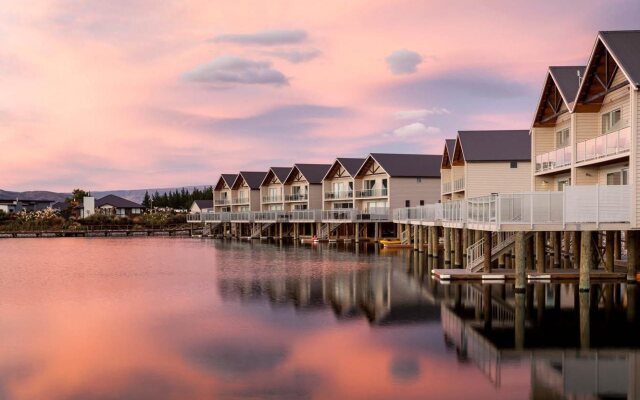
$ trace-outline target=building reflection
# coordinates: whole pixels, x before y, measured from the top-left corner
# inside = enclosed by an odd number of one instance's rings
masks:
[[[502,285],[455,285],[460,294],[459,298],[441,303],[442,325],[446,341],[464,358],[474,363],[495,386],[502,386],[502,370],[509,365],[526,363],[530,364],[530,399],[612,398],[640,398],[640,339],[634,314],[627,313],[631,306],[635,304],[638,293],[635,285],[606,283],[594,286],[590,292],[579,292],[575,284],[541,284],[530,286],[525,293],[513,293],[512,286]]]

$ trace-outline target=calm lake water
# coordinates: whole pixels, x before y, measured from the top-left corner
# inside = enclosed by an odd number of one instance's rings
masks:
[[[440,285],[430,279],[430,259],[405,251],[381,252],[373,246],[283,246],[273,243],[226,242],[203,239],[147,238],[0,239],[0,399],[483,399],[640,398],[640,340],[636,312],[639,288],[622,284],[595,285],[589,294],[579,293],[573,284],[531,285],[526,294],[514,294],[512,285]]]

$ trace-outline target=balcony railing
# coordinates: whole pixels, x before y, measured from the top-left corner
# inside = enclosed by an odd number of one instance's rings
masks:
[[[373,197],[384,197],[388,195],[388,191],[387,187],[382,189],[368,189],[356,191],[356,197],[360,198]]]
[[[304,201],[308,200],[308,194],[306,193],[294,193],[296,194],[291,194],[285,195],[285,201]]]
[[[335,192],[325,192],[324,197],[325,199],[330,200],[350,199],[353,198],[354,191],[337,191]]]
[[[383,221],[387,221],[391,220],[391,213],[389,208],[385,207],[373,207],[363,210],[355,210],[355,222],[368,222]]]
[[[283,199],[281,195],[278,195],[274,196],[263,196],[262,199],[262,203],[280,203],[284,200]]]
[[[442,192],[443,194],[447,194],[452,192],[452,182],[443,182],[442,185]]]
[[[459,178],[454,181],[453,187],[454,192],[461,191],[463,191],[465,188],[465,179],[463,178]]]
[[[564,167],[570,165],[572,161],[572,146],[567,146],[562,148],[546,153],[536,156],[536,172],[540,172],[549,171],[558,168]]]
[[[458,200],[446,202],[442,204],[443,208],[443,213],[442,220],[448,222],[464,222],[466,219],[466,210],[467,202],[464,200]]]
[[[321,215],[320,210],[294,210],[290,212],[290,222],[315,222],[320,220]]]
[[[250,201],[248,197],[240,197],[233,199],[233,204],[249,204]]]
[[[443,217],[443,203],[436,203],[423,206],[404,208],[394,210],[394,220],[403,221],[407,221],[432,222],[441,221]]]
[[[255,222],[288,222],[290,218],[290,213],[286,211],[279,210],[270,211],[256,212],[253,213],[253,218]]]
[[[227,205],[231,204],[229,199],[227,198],[216,198],[215,201],[215,205]]]
[[[355,209],[334,209],[332,210],[323,210],[321,218],[323,221],[338,222],[349,222],[355,220]]]
[[[201,214],[201,218],[202,222],[212,222],[210,223],[228,222],[229,220],[229,213],[225,212],[221,212],[223,213],[203,213]]]
[[[195,213],[197,214],[188,214],[187,217],[187,222],[192,223],[202,222],[202,218],[200,213]]]
[[[629,126],[607,134],[583,141],[577,144],[577,162],[584,162],[617,154],[625,152],[630,149],[631,141],[631,130]]]
[[[247,211],[243,212],[233,212],[229,214],[229,218],[231,222],[253,222],[253,212]]]

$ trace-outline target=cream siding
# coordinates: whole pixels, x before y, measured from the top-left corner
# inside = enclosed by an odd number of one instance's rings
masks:
[[[531,187],[530,181],[531,167],[531,163],[526,161],[518,161],[518,168],[510,168],[510,162],[467,162],[466,166],[466,197],[469,198],[488,195],[499,192],[509,193],[530,191]]]
[[[392,177],[389,182],[389,205],[391,209],[400,208],[405,207],[406,201],[410,200],[410,206],[419,206],[422,199],[425,205],[436,203],[440,200],[440,178],[413,178]]]
[[[638,137],[640,134],[640,92],[636,89],[631,92],[630,98],[632,107],[629,108],[635,111],[630,115],[631,137],[631,145],[632,151],[630,157],[630,165],[629,178],[631,183],[635,185],[635,188],[632,196],[632,200],[635,204],[635,207],[632,207],[632,225],[635,229],[640,226],[640,185],[638,182],[640,167],[640,141]]]

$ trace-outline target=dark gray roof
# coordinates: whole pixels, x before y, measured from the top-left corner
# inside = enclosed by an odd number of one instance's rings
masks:
[[[330,164],[295,164],[293,169],[290,172],[287,178],[288,180],[291,175],[296,168],[305,178],[309,184],[321,184],[322,180],[332,165]]]
[[[445,142],[445,147],[446,145],[448,155],[450,160],[453,159],[453,155],[455,148],[456,139],[446,139]]]
[[[619,63],[619,67],[624,71],[631,81],[631,83],[637,87],[640,87],[640,30],[629,30],[627,31],[605,31],[599,32],[599,36],[608,49]]]
[[[399,154],[377,153],[373,153],[369,155],[392,177],[429,177],[440,178],[440,170],[442,155],[414,154]],[[363,165],[360,169],[365,166]]]
[[[276,176],[280,182],[284,182],[284,181],[290,172],[292,168],[293,167],[272,167],[270,168]]]
[[[576,96],[579,88],[578,71],[582,77],[584,74],[585,66],[552,66],[548,68],[551,75],[567,106],[574,102]]]
[[[115,195],[110,194],[99,199],[96,199],[95,204],[96,207],[101,207],[105,205],[110,205],[117,208],[142,208],[142,205]]]
[[[531,161],[531,145],[530,141],[529,130],[487,130],[485,131],[459,131],[458,134],[463,155],[466,162],[483,161]]]
[[[51,205],[51,208],[55,210],[58,210],[63,211],[68,209],[69,207],[69,203],[65,202],[55,202],[55,203]]]
[[[340,162],[340,163],[351,176],[355,176],[358,171],[366,159],[364,158],[348,158],[340,157],[336,160]]]
[[[194,203],[201,209],[209,208],[213,208],[214,206],[213,200],[208,200],[204,199],[202,200],[194,200]]]
[[[238,176],[238,180],[241,175],[244,180],[251,189],[259,189],[262,182],[266,176],[267,172],[243,171],[242,170]]]
[[[230,188],[233,184],[238,175],[239,174],[221,174],[221,177]]]

